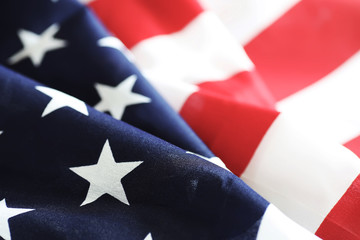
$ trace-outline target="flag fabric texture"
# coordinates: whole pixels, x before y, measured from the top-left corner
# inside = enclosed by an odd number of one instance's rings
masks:
[[[215,154],[221,158],[229,169],[294,220],[322,238],[327,239],[360,239],[360,162],[358,156],[359,115],[357,109],[359,80],[358,54],[360,38],[359,23],[359,1],[321,0],[246,1],[190,0],[117,1],[113,0],[85,1],[96,13],[103,22],[134,54],[137,66],[163,96],[183,117]]]
[[[110,35],[102,25],[85,6],[70,0],[53,1],[4,1],[0,3],[1,20],[0,57],[0,188],[0,238],[5,239],[222,239],[315,239],[318,238],[291,220],[275,207],[250,188],[237,176],[231,173],[211,152],[186,124],[156,92],[131,62],[132,57],[116,38]]]

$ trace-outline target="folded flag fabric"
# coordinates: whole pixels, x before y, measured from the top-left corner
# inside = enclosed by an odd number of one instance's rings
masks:
[[[106,30],[86,7],[74,0],[49,1],[1,1],[0,6],[0,28],[2,32],[0,39],[0,62],[8,67],[33,78],[56,89],[77,97],[98,110],[107,112],[115,118],[120,119],[187,150],[221,163],[180,117],[166,103],[131,62],[131,56],[119,40],[109,34]]]
[[[50,88],[0,66],[0,238],[9,239],[191,239],[319,239],[293,222],[252,190],[237,177],[228,171],[199,157],[90,107],[80,100],[57,90]]]
[[[291,0],[271,2],[259,0],[255,1],[241,1],[242,6],[236,1],[228,1],[224,5],[220,1],[204,0],[203,3],[218,13],[226,25],[243,45],[272,94],[276,100],[276,109],[291,116],[291,121],[304,126],[313,136],[319,135],[345,146],[359,156],[359,113],[356,109],[359,98],[358,90],[360,86],[359,78],[360,74],[359,69],[360,31],[358,25],[360,21],[360,5],[358,1],[319,0]],[[339,208],[330,212],[331,221],[324,221],[316,233],[321,237],[331,239],[360,239],[359,219],[355,216],[360,214],[359,203],[353,200],[358,199],[358,195],[354,194],[348,201],[353,201],[351,210]],[[352,192],[356,193],[358,186],[353,185]],[[245,28],[249,23],[253,23],[251,28]]]
[[[356,86],[357,80],[351,75],[348,67],[345,75],[335,73],[327,83],[316,85],[314,89],[287,104],[278,101],[310,84],[323,73],[304,71],[326,66],[328,73],[342,61],[358,51],[358,28],[354,27],[358,21],[358,1],[316,1],[306,0],[299,3],[279,20],[262,32],[266,22],[270,22],[300,1],[282,1],[278,4],[269,1],[268,6],[277,5],[275,13],[264,15],[264,20],[257,22],[246,21],[251,14],[251,6],[258,7],[256,13],[269,12],[264,1],[246,1],[242,4],[236,1],[201,1],[212,5],[228,21],[233,32],[237,33],[237,19],[244,20],[238,32],[249,32],[241,41],[247,41],[245,48],[254,59],[254,64],[249,59],[242,48],[214,14],[204,10],[198,2],[193,0],[176,0],[171,2],[162,0],[136,1],[95,0],[86,2],[93,9],[108,28],[127,45],[135,56],[135,62],[156,88],[183,117],[215,154],[223,160],[227,167],[267,199],[278,207],[294,220],[325,239],[360,239],[360,176],[360,162],[357,156],[342,145],[344,136],[357,136],[356,127],[357,111],[349,105],[357,102],[358,94],[351,86]],[[310,44],[315,38],[297,38],[304,30],[310,36],[317,34],[317,29],[324,29],[322,41],[325,45],[317,45],[310,50],[298,44]],[[243,15],[232,8],[233,17],[227,15],[227,11],[221,12],[229,2],[229,8],[240,5],[248,15]],[[345,100],[334,98],[335,90],[343,85]],[[303,119],[313,120],[325,112],[318,125],[309,126]],[[342,23],[336,29],[343,30],[333,33],[329,23]],[[318,17],[321,21],[304,20],[303,13],[307,13],[311,17]],[[318,89],[319,85],[329,87],[323,94]],[[278,35],[279,30],[287,31],[288,36]],[[316,134],[321,126],[326,134]],[[304,56],[311,57],[313,53],[318,57],[310,60]],[[354,64],[357,55],[350,60]],[[305,107],[301,107],[305,99]],[[327,53],[327,47],[332,49]],[[304,65],[298,66],[298,61]]]
[[[297,121],[307,124],[308,128],[315,134],[324,135],[346,146],[358,155],[357,139],[359,132],[358,126],[359,114],[355,109],[358,96],[357,91],[359,84],[357,80],[360,74],[357,66],[359,65],[360,33],[358,26],[360,5],[358,1],[342,1],[294,0],[278,1],[276,5],[266,1],[258,0],[256,5],[250,1],[241,2],[249,7],[245,12],[240,12],[245,9],[234,1],[228,1],[229,5],[216,1],[206,0],[202,1],[216,11],[229,14],[220,16],[237,38],[241,42],[276,100],[277,108],[283,112],[291,113]],[[254,22],[252,33],[241,27],[248,24],[248,22]],[[258,17],[261,11],[263,17]],[[240,27],[233,27],[235,23]],[[232,11],[228,11],[231,5]],[[265,8],[261,6],[268,4]]]

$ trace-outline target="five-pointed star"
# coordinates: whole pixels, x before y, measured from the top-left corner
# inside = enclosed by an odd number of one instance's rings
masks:
[[[9,226],[8,219],[20,214],[34,210],[35,209],[28,209],[12,208],[8,208],[6,204],[5,200],[4,198],[1,202],[0,200],[0,237],[1,237],[6,240],[10,240],[11,238],[10,230]]]
[[[108,36],[98,40],[98,45],[102,47],[109,47],[118,50],[124,54],[130,62],[134,62],[134,56],[118,38],[112,36]]]
[[[69,168],[74,172],[91,183],[85,200],[81,205],[82,206],[93,202],[103,195],[108,194],[112,196],[125,204],[129,205],[129,203],[123,186],[121,182],[122,178],[132,171],[142,163],[142,161],[127,162],[123,162],[117,163],[114,158],[108,140],[106,140],[99,158],[97,164],[85,166]]]
[[[105,85],[97,83],[95,87],[101,97],[101,101],[94,107],[100,111],[109,111],[113,117],[119,120],[122,118],[124,112],[126,107],[130,105],[145,103],[151,102],[151,99],[140,94],[135,93],[131,91],[137,79],[137,75],[131,75],[115,87]]]
[[[42,114],[42,118],[43,117],[52,112],[60,108],[67,107],[69,107],[87,116],[89,115],[88,112],[87,108],[85,103],[76,98],[61,92],[54,89],[42,86],[36,86],[35,88],[39,91],[47,95],[52,98],[44,110]]]
[[[203,156],[199,154],[194,153],[189,151],[186,152],[186,153],[194,155],[208,161],[213,163],[214,164],[219,166],[229,171],[229,170],[222,161],[221,159],[215,156],[210,158]]]
[[[8,64],[14,64],[28,57],[29,57],[35,67],[39,67],[47,51],[49,51],[65,47],[67,42],[64,40],[54,38],[54,36],[59,30],[59,25],[54,24],[49,27],[42,33],[39,35],[35,33],[22,29],[18,30],[18,35],[23,45],[23,49],[22,49],[13,55],[8,59]]]

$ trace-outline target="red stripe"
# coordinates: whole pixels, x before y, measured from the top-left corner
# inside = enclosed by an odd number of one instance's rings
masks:
[[[98,0],[90,3],[90,7],[95,11],[98,16],[111,32],[117,36],[129,48],[133,47],[134,45],[143,40],[157,35],[173,33],[180,30],[184,27],[200,13],[203,11],[203,10],[197,1],[189,0],[125,0],[121,1],[117,0]]]
[[[356,0],[303,0],[284,15],[277,21],[265,30],[248,44],[245,49],[254,63],[274,97],[278,100],[282,99],[300,90],[327,75],[360,49],[360,1]]]
[[[278,114],[275,110],[265,110],[264,106],[271,106],[271,99],[264,98],[262,94],[265,90],[260,87],[256,82],[252,73],[244,72],[236,75],[226,81],[210,82],[199,85],[200,90],[189,97],[180,112],[183,117],[213,152],[222,159],[228,168],[239,177],[245,169],[264,135]],[[236,94],[232,90],[230,97],[228,93],[229,87],[235,87],[240,91]],[[254,107],[256,105],[261,107]]]
[[[320,226],[316,233],[320,237],[327,240],[356,240],[360,239],[360,180],[360,176],[358,176],[343,196],[330,212]]]
[[[352,151],[359,157],[360,157],[360,136],[359,136],[354,139],[353,139],[345,144],[343,145]]]

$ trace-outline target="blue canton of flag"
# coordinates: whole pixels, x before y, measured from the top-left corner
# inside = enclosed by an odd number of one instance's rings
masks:
[[[239,178],[228,171],[123,122],[95,110],[80,100],[66,94],[42,85],[4,68],[0,67],[0,220],[0,236],[5,239],[255,239],[263,215],[268,203],[244,184]]]
[[[176,145],[182,148],[209,158],[215,157],[211,152],[181,118],[175,113],[146,80],[131,62],[131,55],[117,38],[111,36],[87,8],[75,1],[68,0],[54,1],[47,0],[33,1],[8,0],[0,2],[0,28],[2,33],[0,39],[0,62],[9,67],[53,88],[65,92],[82,100],[100,111],[107,112],[115,118],[120,119]]]

